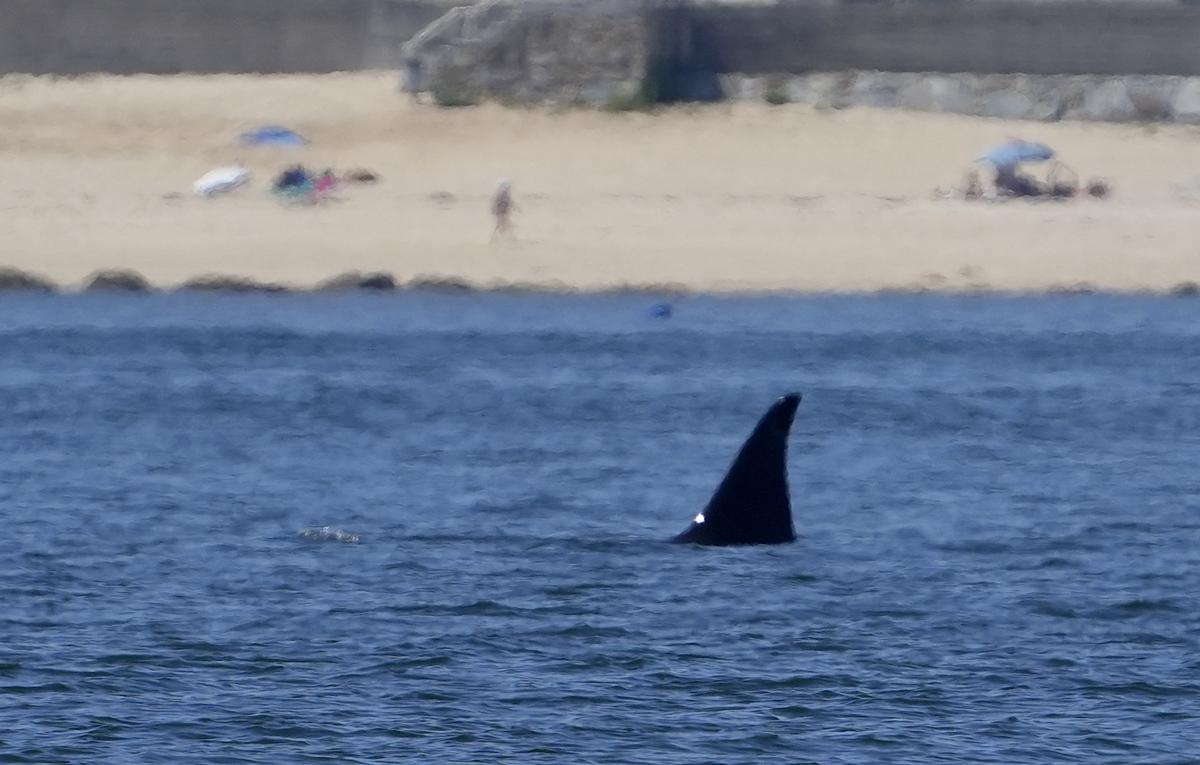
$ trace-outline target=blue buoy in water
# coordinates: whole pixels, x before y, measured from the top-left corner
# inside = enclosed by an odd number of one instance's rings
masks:
[[[667,303],[658,303],[653,306],[651,310],[651,315],[656,318],[665,319],[671,317],[673,310],[671,305]]]

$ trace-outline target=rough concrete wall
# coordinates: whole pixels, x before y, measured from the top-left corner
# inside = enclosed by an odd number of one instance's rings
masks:
[[[604,104],[637,99],[645,80],[651,49],[651,35],[639,0],[585,0],[581,2],[489,2],[464,13],[446,18],[453,24],[438,25],[426,39],[408,49],[422,60],[429,88],[441,104],[469,103],[484,97],[523,103],[548,102]]]
[[[682,15],[689,34],[713,71],[756,73],[852,70],[1057,74],[1200,74],[1200,4],[1160,0],[794,0],[774,5],[709,4],[666,7],[663,11]]]
[[[367,69],[395,69],[403,65],[402,47],[408,40],[454,5],[454,0],[372,0],[367,45],[363,63]]]
[[[1158,75],[1109,76],[1105,75],[1066,75],[901,73],[848,71],[791,75],[724,75],[721,79],[726,98],[799,103],[830,110],[858,106],[965,114],[997,118],[1046,121],[1067,120],[1118,122],[1170,122],[1200,125],[1200,78]]]
[[[226,72],[325,72],[398,66],[399,44],[446,10],[446,4],[435,0],[0,0],[0,71],[40,74]]]

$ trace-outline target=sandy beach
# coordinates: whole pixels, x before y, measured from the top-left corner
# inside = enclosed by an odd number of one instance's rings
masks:
[[[670,284],[701,291],[867,291],[883,289],[1044,290],[1084,285],[1111,290],[1165,290],[1200,277],[1200,204],[1177,192],[1200,176],[1200,132],[1183,128],[1080,124],[1031,124],[938,115],[865,110],[819,112],[802,106],[743,103],[634,113],[508,109],[493,105],[449,110],[414,104],[398,93],[394,74],[370,73],[322,76],[94,77],[75,79],[5,77],[0,87],[0,264],[40,273],[64,285],[77,285],[98,268],[132,268],[163,287],[206,273],[230,274],[306,287],[345,270],[386,270],[403,280],[423,275],[459,278],[483,286],[509,283],[583,289]],[[1082,177],[1103,176],[1116,190],[1108,200],[972,202],[937,198],[933,190],[957,185],[973,158],[1010,135],[1045,141]],[[383,176],[378,185],[346,187],[338,200],[314,206],[287,206],[267,191],[271,177],[295,161],[314,168],[367,167]],[[253,183],[217,200],[196,198],[191,183],[209,169],[240,160],[255,173]],[[492,245],[488,198],[499,178],[511,178],[516,206],[516,240]],[[243,147],[238,134],[264,124],[284,124],[312,140],[302,151]]]

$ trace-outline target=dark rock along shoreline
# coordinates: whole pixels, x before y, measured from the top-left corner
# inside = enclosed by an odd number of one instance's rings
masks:
[[[11,267],[0,267],[0,294],[25,293],[46,294],[97,293],[138,295],[153,293],[187,292],[237,295],[258,294],[280,295],[303,294],[438,292],[449,294],[466,294],[492,292],[544,294],[638,294],[681,297],[696,292],[678,284],[620,284],[594,289],[573,289],[558,283],[506,283],[476,284],[462,278],[446,275],[416,275],[406,282],[399,282],[391,273],[350,271],[330,277],[308,289],[232,275],[206,274],[191,278],[177,285],[161,288],[154,286],[143,275],[128,269],[102,269],[87,277],[79,289],[66,288],[41,275]],[[1164,289],[1108,290],[1086,283],[1050,286],[1043,289],[1018,291],[979,289],[960,291],[946,290],[946,294],[1040,294],[1049,295],[1140,294],[1189,298],[1200,297],[1200,284],[1194,281],[1184,281]],[[937,294],[944,291],[920,285],[909,287],[894,287],[877,290],[870,294]],[[791,294],[793,291],[781,290],[739,294]]]

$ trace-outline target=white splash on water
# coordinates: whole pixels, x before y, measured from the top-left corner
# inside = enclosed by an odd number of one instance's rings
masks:
[[[361,540],[361,535],[346,531],[342,529],[330,526],[324,526],[317,528],[304,528],[299,531],[299,535],[306,539],[321,541],[333,541],[351,544],[358,544]]]

